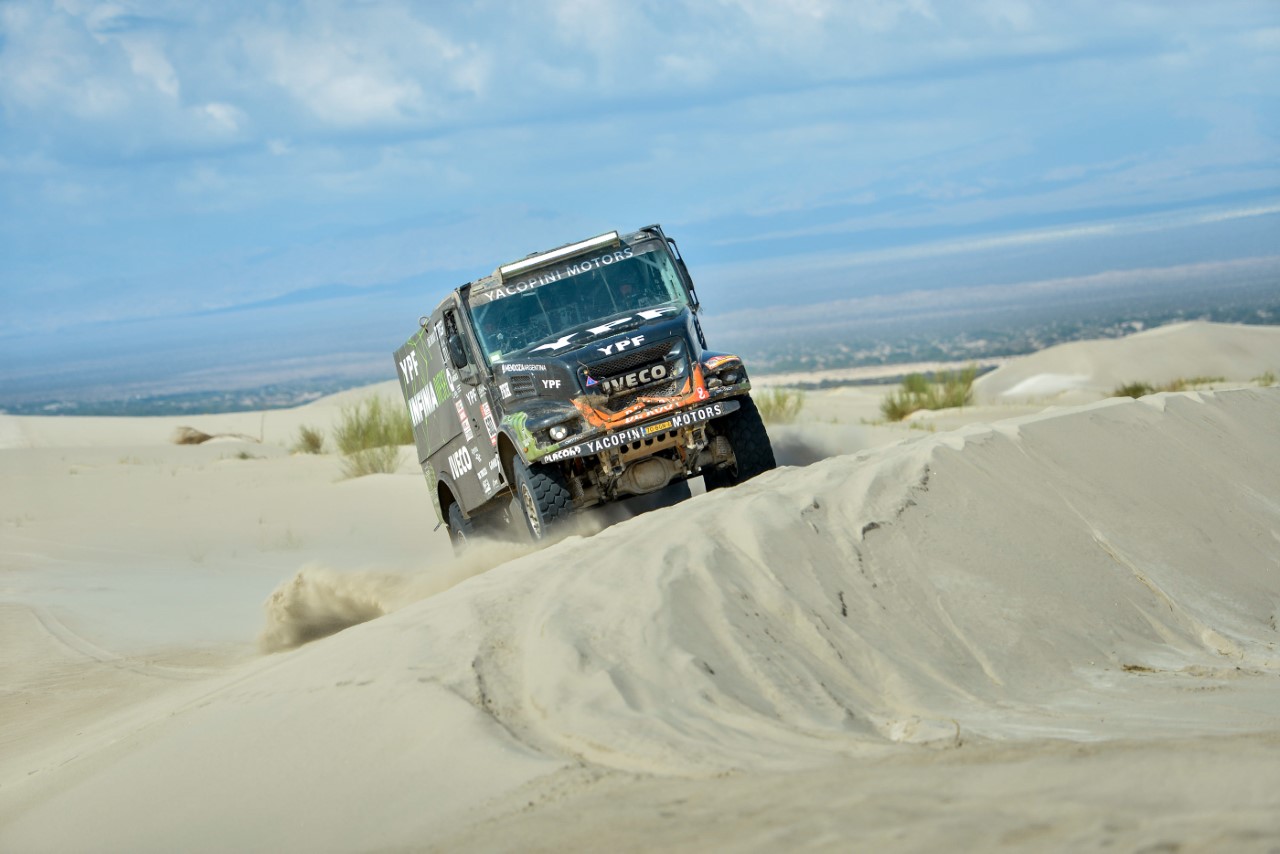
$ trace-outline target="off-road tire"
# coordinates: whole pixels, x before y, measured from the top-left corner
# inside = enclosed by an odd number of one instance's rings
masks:
[[[517,459],[514,463],[515,473],[515,500],[531,539],[536,542],[545,538],[551,529],[570,515],[572,511],[572,498],[562,471],[556,466],[535,464],[526,466]]]
[[[715,432],[727,438],[733,450],[734,460],[721,467],[703,471],[704,485],[707,491],[737,485],[777,466],[772,448],[764,423],[754,402],[748,395],[737,399],[741,408],[714,422]]]
[[[464,516],[458,503],[452,501],[448,508],[446,525],[455,555],[462,554],[474,537],[476,532],[476,526],[473,520],[469,519]]]

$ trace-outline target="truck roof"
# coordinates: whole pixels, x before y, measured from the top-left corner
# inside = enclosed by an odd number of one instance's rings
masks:
[[[665,237],[660,224],[654,224],[625,234],[614,231],[604,233],[595,237],[569,243],[543,251],[531,253],[523,258],[499,266],[490,274],[457,287],[454,292],[465,297],[471,290],[484,290],[499,286],[505,281],[555,263],[588,254],[611,245],[623,244],[628,245],[645,240]]]

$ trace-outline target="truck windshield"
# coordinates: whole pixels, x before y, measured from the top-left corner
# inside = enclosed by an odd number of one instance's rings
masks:
[[[685,292],[670,256],[661,243],[639,247],[629,247],[539,271],[515,280],[473,292],[468,299],[479,341],[491,363],[528,353],[532,348],[599,321],[618,318],[630,312],[661,306],[685,306]]]

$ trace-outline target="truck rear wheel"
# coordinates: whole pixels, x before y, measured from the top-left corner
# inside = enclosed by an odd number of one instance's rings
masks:
[[[475,523],[464,516],[458,503],[454,502],[449,504],[446,527],[456,556],[462,554],[475,534]]]
[[[705,489],[709,491],[738,484],[776,467],[776,462],[764,423],[754,402],[750,397],[737,398],[741,408],[714,422],[715,433],[728,439],[733,452],[733,459],[721,467],[703,471]]]
[[[563,474],[556,466],[534,464],[526,466],[517,459],[514,463],[515,472],[516,502],[524,518],[530,536],[535,542],[547,537],[548,531],[572,513],[572,498]]]

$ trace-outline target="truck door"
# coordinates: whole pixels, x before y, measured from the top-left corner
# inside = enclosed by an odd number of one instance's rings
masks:
[[[437,337],[443,350],[445,369],[444,383],[449,391],[452,410],[441,413],[453,432],[446,443],[447,467],[462,507],[469,513],[499,492],[504,485],[497,450],[498,431],[495,413],[484,378],[484,368],[466,315],[457,301],[443,310]],[[463,382],[459,376],[463,369],[478,379],[475,385]],[[460,354],[466,363],[462,368],[456,366],[455,359]]]

